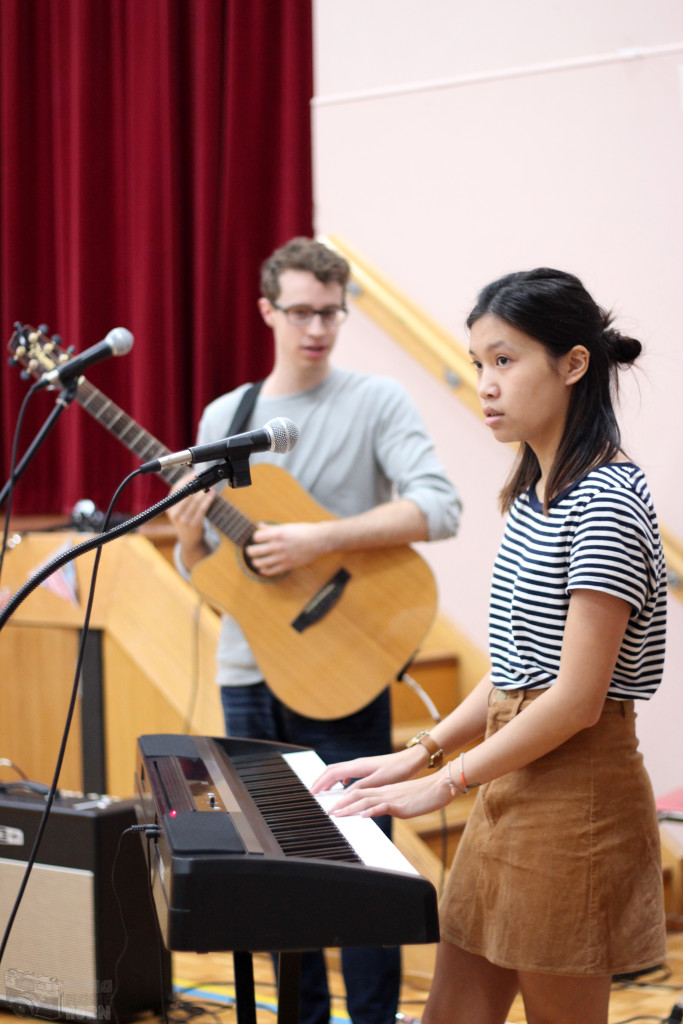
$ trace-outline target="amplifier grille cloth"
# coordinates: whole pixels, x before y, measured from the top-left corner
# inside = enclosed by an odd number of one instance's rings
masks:
[[[112,979],[96,979],[96,954],[93,928],[94,912],[94,875],[92,871],[35,863],[14,924],[0,970],[0,995],[20,1003],[28,1009],[33,1006],[46,1010],[72,1013],[79,1017],[98,1017],[99,991],[111,991]],[[7,922],[25,872],[25,863],[0,858],[0,921]]]

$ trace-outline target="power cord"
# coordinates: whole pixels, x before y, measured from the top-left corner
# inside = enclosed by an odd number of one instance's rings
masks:
[[[162,832],[160,826],[151,824],[140,824],[138,825],[133,825],[128,827],[123,834],[130,832],[145,832],[148,836],[153,838],[161,836]]]
[[[8,767],[13,769],[20,777],[20,778],[26,782],[30,782],[28,775],[16,764],[9,758],[4,757],[0,757],[0,767]]]
[[[669,1016],[665,1019],[664,1024],[679,1024],[683,1019],[683,990],[682,990],[678,1000],[674,1005]]]

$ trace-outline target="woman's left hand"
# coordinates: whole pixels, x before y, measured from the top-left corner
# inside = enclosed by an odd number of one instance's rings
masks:
[[[374,817],[386,814],[399,818],[408,818],[425,814],[443,807],[451,801],[452,795],[449,785],[446,766],[434,774],[417,779],[383,786],[375,788],[351,789],[337,801],[329,811],[332,816],[345,816],[357,814],[363,817]]]

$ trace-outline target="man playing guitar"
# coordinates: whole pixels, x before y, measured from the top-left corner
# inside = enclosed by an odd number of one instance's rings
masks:
[[[278,580],[335,552],[363,553],[454,536],[462,509],[456,490],[446,476],[411,398],[395,379],[348,371],[331,366],[331,355],[347,313],[348,262],[330,248],[309,238],[294,238],[273,254],[262,266],[259,312],[274,335],[275,365],[261,387],[249,418],[238,430],[254,429],[276,416],[289,417],[300,429],[300,441],[285,457],[267,452],[252,455],[252,461],[281,464],[312,498],[335,516],[314,521],[259,522],[245,551],[251,569],[265,580]],[[391,751],[389,690],[387,686],[352,714],[334,718],[311,717],[296,712],[274,694],[275,679],[265,680],[243,630],[234,618],[224,614],[218,652],[218,672],[227,734],[312,746],[327,763]],[[341,952],[349,1013],[354,1024],[394,1024],[401,970],[398,949],[348,949]],[[212,491],[196,494],[172,508],[169,514],[177,534],[176,565],[185,578],[214,550],[217,542],[205,520],[215,495]],[[307,953],[302,964],[301,1023],[329,1024],[330,1004],[322,953]],[[209,443],[226,436],[248,384],[214,400],[201,415],[197,444]],[[316,685],[325,687],[324,673]]]

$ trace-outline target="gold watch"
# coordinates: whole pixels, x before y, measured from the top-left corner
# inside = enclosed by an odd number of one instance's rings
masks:
[[[440,767],[443,761],[444,753],[443,748],[439,747],[436,741],[434,741],[427,730],[422,730],[406,743],[406,748],[412,747],[419,743],[427,752],[429,756],[429,762],[428,766],[430,769]]]

